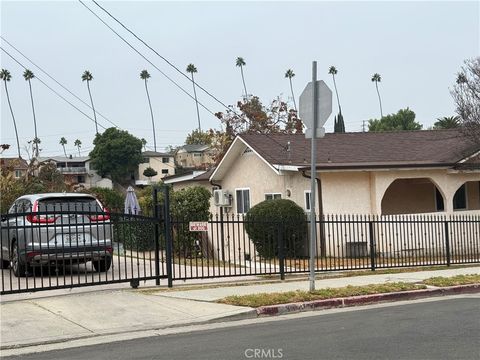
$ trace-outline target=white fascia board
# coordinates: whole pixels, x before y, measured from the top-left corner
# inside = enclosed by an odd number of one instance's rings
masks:
[[[459,161],[458,163],[463,163],[467,161],[476,156],[480,155],[480,150],[467,157]]]
[[[274,165],[276,164],[272,165],[278,169],[278,171],[297,171],[299,170],[299,166],[291,165]]]
[[[197,171],[192,174],[187,175],[179,177],[173,179],[169,179],[162,181],[167,184],[175,183],[179,182],[192,180],[196,177],[206,172],[204,171]]]

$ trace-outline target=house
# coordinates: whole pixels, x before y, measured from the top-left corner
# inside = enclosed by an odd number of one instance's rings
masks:
[[[28,167],[27,163],[24,159],[20,158],[0,158],[0,164],[2,171],[7,169],[11,169],[13,171],[15,179],[19,179],[25,175],[27,171]]]
[[[428,256],[429,252],[441,253],[446,247],[438,243],[444,236],[444,222],[426,225],[412,220],[419,214],[431,218],[435,215],[449,216],[457,214],[478,216],[480,212],[480,144],[472,143],[459,129],[370,133],[333,133],[317,140],[317,161],[315,175],[317,182],[316,214],[319,214],[319,198],[324,216],[342,216],[346,219],[362,216],[375,216],[385,222],[370,229],[361,224],[332,222],[317,228],[317,246],[326,256],[343,257],[353,254],[366,255],[369,251],[368,238],[376,239],[375,252],[386,258],[392,257],[406,259],[410,256]],[[244,134],[236,137],[224,156],[207,180],[205,174],[172,179],[174,189],[196,185],[205,186],[212,190],[221,189],[221,193],[211,200],[211,211],[217,221],[214,230],[208,232],[210,248],[221,252],[226,258],[249,259],[252,255],[252,243],[248,241],[229,246],[228,234],[246,237],[241,217],[253,206],[265,200],[281,198],[293,200],[309,214],[311,210],[310,141],[301,134]],[[472,241],[478,241],[479,223],[472,221],[465,233],[451,228],[451,240],[456,242],[454,249],[456,256],[462,256]],[[430,241],[419,241],[418,234],[424,234]]]
[[[38,157],[36,160],[40,167],[46,163],[54,163],[57,169],[64,177],[64,181],[68,184],[74,187],[83,187],[87,188],[96,187],[100,187],[112,189],[113,185],[111,180],[106,178],[102,178],[93,168],[89,157],[75,157],[71,156],[67,157],[61,156],[55,156],[51,157]]]
[[[214,157],[212,151],[208,145],[194,144],[192,145],[184,145],[178,149],[175,153],[175,161],[177,165],[182,168],[190,169],[195,168],[193,169],[207,168],[215,163]]]
[[[135,174],[135,184],[140,186],[147,185],[152,182],[157,182],[167,176],[175,174],[175,163],[173,154],[156,152],[152,151],[143,151],[142,154],[143,160],[141,164],[139,164],[138,169]],[[143,173],[148,167],[153,168],[157,173],[157,175],[150,178],[146,177]]]
[[[316,176],[319,180],[324,214],[375,214],[380,215],[434,213],[453,213],[457,211],[480,213],[480,145],[473,143],[457,129],[439,130],[367,133],[333,133],[317,140],[317,155]],[[252,206],[266,199],[277,198],[291,199],[308,212],[310,208],[310,141],[300,134],[283,135],[246,134],[236,137],[224,157],[210,177],[210,182],[220,184],[223,189],[230,192],[232,200],[231,213],[245,213]]]

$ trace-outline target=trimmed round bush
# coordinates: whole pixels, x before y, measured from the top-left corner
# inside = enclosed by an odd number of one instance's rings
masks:
[[[259,255],[264,258],[271,258],[279,256],[279,238],[283,238],[284,250],[284,256],[289,257],[296,257],[303,256],[304,247],[306,242],[307,230],[307,223],[305,214],[303,209],[291,200],[281,199],[267,200],[260,203],[251,208],[246,215],[245,220],[245,228],[249,237],[254,244]]]

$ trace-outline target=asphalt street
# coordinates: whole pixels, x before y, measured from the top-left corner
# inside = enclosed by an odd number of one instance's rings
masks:
[[[281,321],[266,321],[257,320],[248,325],[226,327],[186,333],[150,337],[118,342],[31,354],[18,357],[10,357],[4,359],[118,359],[185,359],[301,359],[480,359],[480,302],[478,296],[468,296],[419,302],[381,307],[371,306],[358,308],[351,311],[332,313],[313,312],[308,316],[299,317],[294,315],[285,316]]]

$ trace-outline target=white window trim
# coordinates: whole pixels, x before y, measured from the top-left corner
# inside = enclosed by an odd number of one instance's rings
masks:
[[[309,213],[311,211],[311,190],[304,190],[304,195],[303,199],[304,203],[304,208],[305,212]],[[309,196],[310,200],[309,205],[310,205],[310,209],[307,209],[306,195],[307,193],[310,194]]]
[[[249,198],[249,202],[250,208],[252,208],[251,197],[251,192],[250,188],[235,188],[235,210],[237,210],[238,199],[237,196],[237,191],[248,190]],[[244,213],[236,213],[239,214],[246,214],[246,212],[242,212]]]
[[[274,192],[270,193],[264,193],[264,197],[266,201],[266,196],[268,195],[272,195],[272,199],[275,195],[280,195],[280,198],[283,198],[283,194],[279,192]]]

